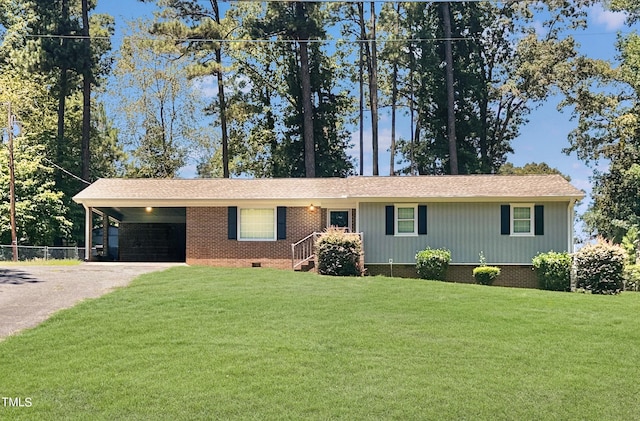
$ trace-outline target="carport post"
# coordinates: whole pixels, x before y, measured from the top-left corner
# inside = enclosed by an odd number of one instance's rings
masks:
[[[109,222],[109,216],[105,213],[103,213],[103,255],[106,260],[109,260],[109,227],[110,229]]]
[[[84,261],[91,261],[92,235],[92,224],[93,220],[92,216],[93,210],[91,207],[84,205],[85,209],[85,252]]]

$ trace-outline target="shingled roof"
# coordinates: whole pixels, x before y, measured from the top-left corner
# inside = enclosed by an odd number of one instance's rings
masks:
[[[91,206],[103,206],[108,202],[117,202],[122,207],[128,202],[170,202],[177,206],[184,202],[194,205],[200,202],[214,202],[243,201],[331,200],[350,199],[354,200],[419,199],[464,201],[485,199],[560,200],[580,199],[585,195],[559,175],[527,175],[523,176],[507,175],[459,175],[453,176],[359,177],[337,178],[239,179],[100,179],[75,196],[74,201]]]
[[[377,197],[446,199],[451,198],[534,198],[545,197],[580,198],[585,195],[559,175],[473,175],[461,176],[452,176],[387,177],[354,177],[349,179],[349,196],[357,198],[373,198]]]

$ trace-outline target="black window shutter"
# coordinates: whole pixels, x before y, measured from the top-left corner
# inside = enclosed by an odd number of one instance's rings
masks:
[[[427,206],[425,205],[419,205],[418,208],[418,234],[421,235],[426,235],[427,233]]]
[[[390,205],[392,206],[386,206],[385,209],[385,234],[388,235],[394,235],[395,231],[394,224],[395,226],[394,215],[394,206]]]
[[[510,225],[511,227],[510,218],[510,205],[501,205],[501,235],[510,235]]]
[[[534,235],[544,235],[544,205],[535,205],[534,208]]]
[[[286,239],[286,207],[279,206],[277,209],[277,239],[282,240]]]
[[[228,239],[233,240],[237,240],[237,230],[238,216],[237,207],[231,205],[228,209]]]

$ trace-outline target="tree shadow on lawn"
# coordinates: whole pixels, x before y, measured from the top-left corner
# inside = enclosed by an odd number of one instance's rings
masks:
[[[27,272],[21,270],[5,269],[0,269],[0,285],[21,285],[29,283],[38,283],[42,281],[34,277]]]

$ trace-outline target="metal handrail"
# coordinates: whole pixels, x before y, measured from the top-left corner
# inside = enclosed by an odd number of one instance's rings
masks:
[[[314,248],[315,243],[317,236],[321,233],[313,232],[297,242],[291,245],[292,257],[292,269],[296,269],[298,267],[311,260],[315,257]]]
[[[298,267],[315,258],[315,244],[319,236],[323,234],[322,232],[313,232],[297,242],[291,245],[292,257],[292,269],[296,269]],[[351,233],[350,234],[359,236],[360,240],[363,241],[363,232]]]

